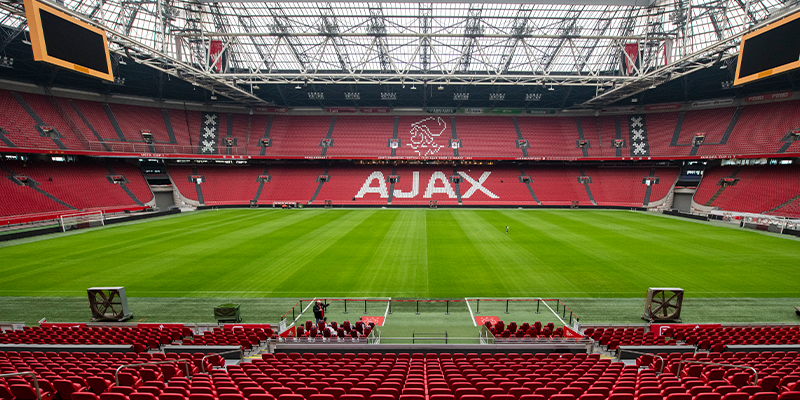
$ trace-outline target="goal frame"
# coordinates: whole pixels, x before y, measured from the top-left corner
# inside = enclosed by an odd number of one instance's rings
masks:
[[[105,214],[100,210],[95,211],[89,211],[64,214],[59,215],[59,223],[62,229],[62,232],[66,232],[68,229],[72,229],[73,226],[77,228],[80,223],[95,223],[99,222],[101,227],[105,225]]]

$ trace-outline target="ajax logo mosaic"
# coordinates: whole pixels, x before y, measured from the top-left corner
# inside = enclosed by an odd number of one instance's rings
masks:
[[[411,147],[419,156],[428,156],[436,154],[441,148],[448,147],[438,142],[439,138],[444,132],[447,127],[447,125],[441,117],[429,117],[412,124],[410,132],[410,141],[407,145]]]

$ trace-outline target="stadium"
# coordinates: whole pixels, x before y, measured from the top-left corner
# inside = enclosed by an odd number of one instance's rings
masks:
[[[0,400],[800,400],[800,143],[800,40],[800,3],[796,0],[539,0],[475,2],[267,2],[255,0],[0,0]]]

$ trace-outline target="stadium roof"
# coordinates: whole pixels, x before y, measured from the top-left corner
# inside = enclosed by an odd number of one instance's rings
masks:
[[[586,5],[570,1],[510,3],[488,2],[435,2],[421,3],[389,2],[300,2],[141,0],[49,0],[43,1],[104,29],[109,33],[114,66],[131,61],[152,67],[240,103],[287,105],[292,88],[299,87],[310,93],[323,93],[312,88],[332,84],[355,100],[364,86],[374,86],[375,95],[390,102],[393,93],[407,86],[446,87],[456,101],[473,87],[486,86],[481,93],[497,93],[492,99],[502,101],[504,87],[544,89],[579,86],[585,96],[570,106],[589,109],[607,105],[711,65],[725,65],[737,54],[739,37],[746,32],[798,9],[798,0],[682,0],[637,4],[637,0],[594,1]],[[0,23],[7,34],[0,51],[26,28],[22,4],[0,2]],[[622,63],[627,46],[638,58],[629,73]],[[209,50],[216,46],[222,49],[221,57]],[[531,95],[535,90],[527,89],[519,95]],[[261,86],[275,89],[260,91]]]

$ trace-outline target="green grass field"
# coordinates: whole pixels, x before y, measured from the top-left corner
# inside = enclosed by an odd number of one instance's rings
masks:
[[[445,210],[412,209],[324,210],[254,210],[247,209],[197,212],[143,222],[117,225],[0,244],[0,320],[24,320],[30,324],[40,320],[87,321],[86,288],[97,286],[125,286],[136,320],[199,322],[212,322],[211,306],[229,300],[241,303],[245,321],[274,322],[300,298],[380,298],[463,299],[467,297],[521,298],[526,297],[558,298],[574,309],[584,323],[640,322],[642,298],[649,286],[682,287],[688,294],[683,318],[692,322],[713,321],[798,322],[791,306],[798,305],[800,240],[736,228],[629,211],[547,210]]]

